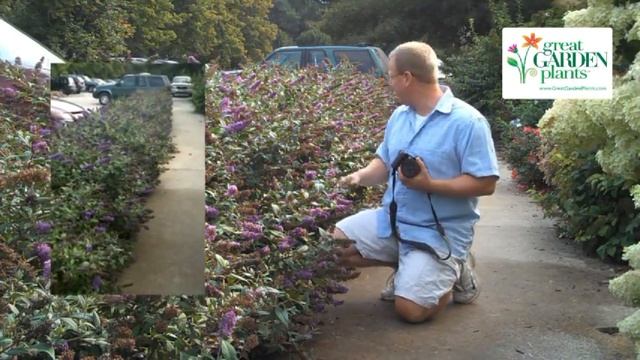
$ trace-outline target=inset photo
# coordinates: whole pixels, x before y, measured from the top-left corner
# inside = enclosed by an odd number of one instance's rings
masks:
[[[204,117],[199,98],[202,94],[202,67],[197,64],[158,64],[113,60],[109,62],[56,64],[51,71],[51,117],[55,123],[55,131],[48,145],[51,163],[51,195],[56,206],[55,216],[47,224],[46,241],[52,249],[51,292],[57,294],[101,293],[159,295],[204,294],[204,246],[202,241],[204,208]]]

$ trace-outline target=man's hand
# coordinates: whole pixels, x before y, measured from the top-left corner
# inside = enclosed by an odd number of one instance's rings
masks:
[[[341,177],[338,182],[338,185],[344,187],[354,186],[361,185],[361,176],[357,173],[359,172],[355,172],[348,175]]]
[[[401,170],[402,166],[398,168],[398,172],[399,178],[405,186],[412,189],[417,190],[428,192],[433,192],[432,185],[433,180],[425,164],[420,157],[417,157],[417,162],[420,168],[419,174],[412,178],[408,178],[403,175]]]

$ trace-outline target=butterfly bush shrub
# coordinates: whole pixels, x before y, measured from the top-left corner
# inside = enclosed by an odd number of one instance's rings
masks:
[[[131,255],[132,235],[150,214],[144,207],[144,198],[156,184],[161,164],[167,160],[172,147],[170,136],[171,124],[171,95],[149,97],[137,96],[121,101],[77,121],[66,123],[50,118],[48,81],[6,63],[1,63],[0,67],[2,82],[0,90],[0,139],[0,237],[5,245],[27,260],[54,293],[104,292],[114,290],[113,282],[117,272],[125,266]]]
[[[226,324],[223,332],[236,349],[247,352],[258,346],[262,351],[291,347],[308,338],[316,331],[319,315],[327,305],[342,303],[332,296],[348,290],[339,282],[358,274],[337,265],[332,250],[336,245],[328,233],[335,222],[363,207],[378,204],[381,188],[341,190],[337,185],[338,178],[366,165],[373,157],[394,104],[393,97],[382,80],[356,72],[350,67],[329,72],[316,68],[296,70],[263,65],[248,68],[238,75],[224,74],[212,66],[207,94],[206,219],[207,292],[213,305]]]
[[[137,94],[102,108],[83,119],[55,130],[49,157],[52,171],[51,184],[55,215],[48,224],[49,228],[46,234],[53,247],[53,268],[52,289],[53,293],[81,293],[93,291],[106,292],[117,291],[114,284],[118,274],[128,263],[131,258],[134,236],[141,224],[148,220],[151,211],[144,207],[145,199],[157,184],[162,164],[166,162],[174,149],[171,140],[171,95],[163,92],[149,96],[145,94]]]
[[[382,188],[336,190],[337,178],[364,165],[371,159],[393,106],[393,99],[380,81],[347,68],[329,74],[313,69],[293,71],[275,68],[257,67],[246,69],[240,77],[225,77],[212,69],[207,94],[207,147],[206,234],[206,296],[50,295],[45,277],[52,277],[61,256],[71,256],[76,265],[69,265],[66,284],[105,288],[90,275],[83,278],[76,266],[88,273],[114,265],[101,259],[127,252],[116,235],[128,233],[142,214],[137,200],[128,202],[127,193],[146,193],[156,172],[151,165],[166,155],[167,147],[152,137],[163,139],[168,129],[164,120],[152,123],[153,113],[167,110],[160,100],[135,98],[125,103],[114,102],[112,107],[72,129],[59,129],[49,122],[46,86],[25,80],[25,86],[16,88],[18,101],[9,106],[3,101],[3,116],[10,114],[12,121],[3,121],[2,163],[2,211],[12,217],[3,217],[0,250],[0,353],[21,358],[75,359],[79,358],[118,359],[138,358],[213,359],[260,358],[270,351],[295,348],[319,330],[319,314],[329,306],[341,304],[333,295],[348,291],[341,282],[358,274],[337,265],[331,249],[336,245],[326,232],[340,218],[379,201]],[[20,170],[39,167],[45,172],[33,181]],[[119,186],[106,174],[120,175],[127,183]],[[143,134],[134,129],[141,121],[150,128]],[[21,96],[28,91],[36,91],[40,96]],[[33,147],[45,135],[48,143]],[[34,200],[27,197],[34,191],[41,191]],[[68,136],[57,142],[52,140],[63,133]],[[119,200],[106,202],[106,193]],[[136,162],[136,170],[129,169]]]

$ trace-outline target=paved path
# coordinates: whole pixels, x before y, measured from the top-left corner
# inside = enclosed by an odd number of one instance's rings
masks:
[[[118,283],[123,286],[123,292],[137,294],[204,294],[204,178],[204,116],[194,113],[191,99],[175,98],[173,106],[173,123],[172,136],[179,153],[165,166],[169,169],[161,174],[159,185],[150,196],[146,205],[152,210],[154,218],[147,223],[149,230],[142,229],[137,237],[134,253],[135,259],[131,266],[123,272]]]
[[[508,171],[502,164],[500,182],[495,195],[480,199],[481,220],[476,226],[473,250],[476,255],[477,269],[482,286],[482,293],[475,303],[468,305],[452,304],[433,321],[417,325],[405,324],[395,316],[392,304],[379,301],[378,295],[390,271],[384,268],[364,268],[361,276],[348,284],[352,290],[342,298],[347,301],[325,315],[322,331],[307,347],[309,355],[315,359],[513,359],[634,359],[632,343],[622,335],[607,335],[596,328],[612,326],[634,310],[623,306],[608,293],[607,280],[616,274],[613,267],[583,256],[575,243],[557,238],[551,219],[544,219],[540,209],[526,195],[517,191]]]

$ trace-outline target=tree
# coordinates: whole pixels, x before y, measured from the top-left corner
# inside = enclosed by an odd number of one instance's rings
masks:
[[[305,45],[311,42],[317,44],[331,42],[331,38],[321,30],[316,23],[320,21],[328,6],[328,2],[316,0],[275,0],[269,15],[270,20],[278,26],[279,31],[279,35],[274,43],[274,47],[298,44],[299,45]],[[305,33],[303,37],[300,36]]]
[[[322,18],[320,29],[331,36],[336,42],[346,44],[363,42],[376,44],[388,52],[397,44],[411,40],[424,40],[437,49],[449,50],[460,44],[460,34],[465,30],[470,18],[474,18],[475,30],[482,35],[488,33],[492,26],[489,2],[468,0],[447,1],[429,0],[342,0],[333,1]],[[521,10],[524,17],[528,18],[532,12],[550,7],[551,0],[535,0],[524,3]],[[517,0],[510,0],[510,11],[516,13]]]
[[[85,0],[69,0],[49,1],[26,0],[22,1],[5,1],[1,7],[4,14],[10,22],[67,59],[103,60],[114,53],[123,53],[126,49],[125,40],[133,34],[134,29],[129,20],[126,10],[127,1],[123,0],[115,0],[104,2]]]
[[[127,13],[130,14],[129,21],[132,25],[134,30],[133,36],[127,40],[128,47],[134,54],[147,55],[151,55],[155,53],[161,53],[165,55],[170,52],[177,39],[175,28],[181,25],[185,17],[185,14],[179,14],[175,11],[174,6],[171,0],[156,0],[154,1],[130,1],[127,5]]]

